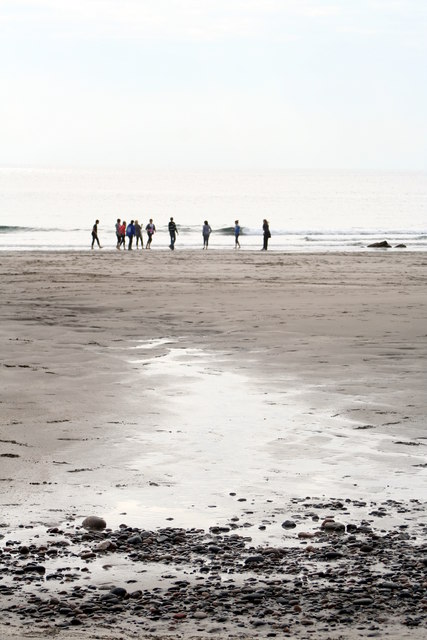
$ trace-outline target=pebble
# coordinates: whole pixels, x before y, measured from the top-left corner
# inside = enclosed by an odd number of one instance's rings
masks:
[[[281,526],[286,529],[293,528],[294,528],[297,526],[295,522],[291,520],[287,520],[283,522]]]
[[[312,497],[292,503],[308,509],[303,520],[307,529],[296,536],[302,541],[309,540],[311,544],[254,544],[250,538],[238,535],[228,525],[211,527],[209,532],[194,528],[185,529],[169,526],[150,532],[122,524],[117,531],[73,528],[72,524],[50,531],[45,545],[35,539],[24,545],[18,540],[4,538],[0,555],[0,594],[5,625],[17,620],[41,633],[48,627],[57,630],[84,625],[89,634],[100,626],[110,626],[121,636],[121,624],[133,623],[138,637],[178,631],[187,638],[198,621],[204,634],[216,634],[220,637],[250,633],[265,637],[292,635],[296,637],[315,637],[318,631],[340,631],[341,638],[359,626],[374,633],[390,620],[398,619],[409,628],[426,625],[427,601],[424,594],[426,554],[422,539],[427,529],[414,524],[403,531],[401,519],[394,529],[384,530],[384,518],[377,532],[375,518],[355,524],[345,522],[345,500],[321,501]],[[109,577],[117,579],[113,587],[105,574],[105,585],[90,584],[90,574],[101,566],[112,569]],[[129,572],[121,585],[113,568],[125,562],[129,564]],[[393,516],[403,505],[386,502],[387,514]],[[342,524],[324,513],[340,509]],[[150,576],[150,565],[157,565],[160,578]],[[370,504],[370,511],[384,512],[380,505]],[[314,519],[311,509],[319,510],[320,521]],[[421,503],[415,502],[411,508],[421,510]],[[381,572],[374,570],[379,561],[382,567]],[[105,555],[112,556],[107,565]]]
[[[82,527],[90,531],[101,531],[105,529],[107,525],[104,519],[97,516],[89,516],[84,519],[82,523]]]

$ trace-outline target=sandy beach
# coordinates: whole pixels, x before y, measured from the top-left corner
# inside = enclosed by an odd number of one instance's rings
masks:
[[[219,527],[220,541],[235,533],[255,548],[290,548],[295,555],[310,544],[326,547],[324,521],[333,518],[348,527],[344,533],[334,532],[331,544],[341,553],[331,571],[345,568],[350,527],[370,526],[379,538],[387,532],[403,531],[421,560],[425,558],[426,528],[425,388],[426,384],[426,256],[421,253],[284,254],[277,252],[199,251],[151,252],[30,252],[1,254],[1,320],[0,531],[0,566],[25,565],[19,547],[48,542],[54,528],[71,538],[87,515],[101,516],[113,532],[123,525],[151,532],[168,527],[203,530]],[[75,552],[74,561],[90,570],[81,580],[10,583],[4,570],[0,583],[8,587],[2,596],[3,637],[41,637],[59,632],[61,638],[142,637],[279,637],[355,638],[359,637],[422,638],[426,617],[427,600],[413,596],[413,610],[406,616],[400,605],[384,614],[385,598],[365,614],[356,605],[352,622],[338,618],[332,623],[304,607],[302,596],[286,615],[286,628],[271,608],[274,623],[237,625],[232,615],[213,621],[214,613],[171,619],[166,615],[136,628],[132,617],[119,610],[116,626],[101,617],[80,616],[85,629],[58,624],[58,617],[18,616],[30,596],[50,597],[88,579],[96,588],[123,587],[131,575],[139,589],[161,588],[169,580],[191,575],[190,567],[176,566],[174,554],[163,568],[147,568],[139,575],[129,568],[128,556],[83,558]],[[382,558],[364,554],[372,575],[383,572]],[[41,553],[47,571],[59,560]],[[78,538],[81,545],[92,548],[92,541]]]

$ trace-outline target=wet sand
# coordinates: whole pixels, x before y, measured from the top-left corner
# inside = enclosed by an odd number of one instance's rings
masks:
[[[208,528],[235,520],[237,534],[250,537],[256,545],[301,545],[297,535],[308,528],[297,501],[309,496],[317,501],[348,500],[347,521],[353,523],[369,517],[374,505],[393,501],[418,508],[400,513],[391,507],[381,518],[382,527],[413,526],[419,545],[426,511],[419,507],[426,494],[426,462],[425,457],[426,259],[423,254],[389,253],[294,255],[280,253],[160,251],[128,253],[1,253],[2,416],[0,426],[1,535],[18,537],[23,544],[50,527],[80,525],[85,515],[101,515],[112,529],[122,524],[151,530],[167,526]],[[288,517],[296,519],[297,527],[289,533],[280,524]],[[391,635],[395,620],[383,625]],[[364,500],[366,507],[351,508],[355,502]],[[125,577],[117,568],[115,583]],[[325,506],[319,517],[329,516]]]

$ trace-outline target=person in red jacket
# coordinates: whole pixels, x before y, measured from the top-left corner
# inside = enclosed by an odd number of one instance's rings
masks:
[[[124,250],[126,248],[125,243],[126,225],[126,221],[123,221],[119,228],[119,234],[120,238],[119,245],[119,250],[122,245],[123,245]]]

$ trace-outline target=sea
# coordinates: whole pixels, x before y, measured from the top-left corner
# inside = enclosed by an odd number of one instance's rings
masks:
[[[385,240],[392,246],[405,245],[407,251],[427,251],[427,172],[389,172],[280,170],[274,171],[159,171],[149,170],[0,168],[0,250],[16,251],[39,250],[81,251],[90,249],[92,225],[99,219],[98,233],[104,251],[115,250],[116,239],[114,226],[117,218],[128,221],[137,219],[144,227],[152,217],[157,229],[152,246],[153,250],[169,250],[168,222],[172,216],[180,230],[175,249],[202,249],[202,224],[207,219],[212,229],[209,250],[234,249],[233,227],[236,219],[242,228],[241,251],[261,250],[263,218],[267,219],[271,229],[270,251],[301,252],[373,251],[367,245]]]

